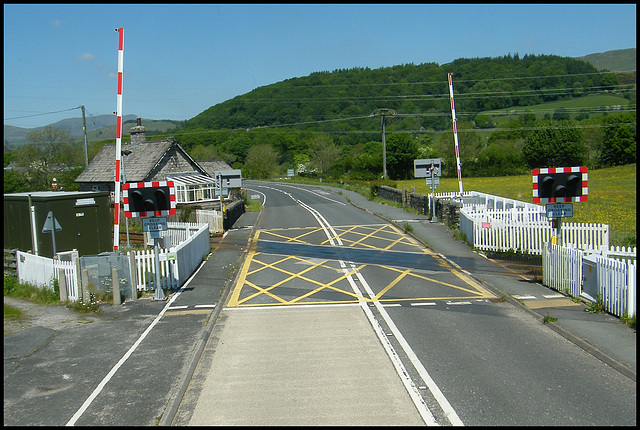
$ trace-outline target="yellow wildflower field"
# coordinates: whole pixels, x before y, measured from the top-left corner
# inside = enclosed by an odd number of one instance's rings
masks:
[[[636,230],[636,164],[588,171],[588,198],[586,202],[573,202],[573,209],[574,217],[564,218],[562,222],[608,224],[610,228],[610,244],[616,246],[635,246]],[[494,177],[464,178],[464,169],[462,181],[464,191],[476,191],[526,202],[533,203],[532,175]],[[415,187],[416,193],[427,194],[432,190],[428,187],[425,178],[405,181],[397,181],[396,185],[398,189]],[[435,193],[455,192],[459,191],[458,179],[454,178],[441,178]]]

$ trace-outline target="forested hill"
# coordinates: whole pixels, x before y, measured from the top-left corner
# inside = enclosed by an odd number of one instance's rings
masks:
[[[574,58],[545,55],[526,55],[520,58],[517,54],[493,58],[459,59],[444,65],[433,63],[399,65],[380,69],[358,68],[313,73],[307,77],[294,78],[258,88],[252,91],[211,107],[184,124],[184,130],[207,129],[247,129],[257,127],[273,126],[328,132],[379,131],[380,123],[367,118],[381,108],[390,109],[399,117],[390,126],[405,130],[444,130],[450,127],[450,101],[447,74],[452,72],[456,111],[471,120],[480,112],[511,107],[520,108],[541,103],[598,93],[615,88],[619,78],[613,73],[601,73],[591,64]]]

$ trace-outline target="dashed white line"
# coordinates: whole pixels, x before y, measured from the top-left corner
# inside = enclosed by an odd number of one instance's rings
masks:
[[[514,295],[513,297],[517,299],[522,300],[536,299],[536,296],[528,295]]]
[[[434,306],[437,304],[434,302],[422,302],[418,303],[411,303],[411,306]]]

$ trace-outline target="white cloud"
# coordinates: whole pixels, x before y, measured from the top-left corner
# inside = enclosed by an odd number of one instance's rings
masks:
[[[92,54],[88,53],[84,53],[75,57],[76,61],[90,61],[94,59],[96,57]]]

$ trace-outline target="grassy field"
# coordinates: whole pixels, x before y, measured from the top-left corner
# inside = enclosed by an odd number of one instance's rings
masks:
[[[608,224],[611,228],[610,241],[611,245],[622,246],[636,245],[636,164],[589,171],[589,193],[587,202],[578,202],[573,204],[574,217],[566,218],[562,222],[581,223],[593,223]],[[532,203],[533,199],[531,174],[520,176],[472,178],[463,178],[463,190],[468,191],[475,191]],[[400,190],[404,186],[408,189],[415,187],[417,193],[424,194],[429,194],[431,189],[427,187],[425,179],[417,179],[408,181],[397,181],[396,185]],[[441,178],[440,184],[436,189],[436,193],[455,192],[459,190],[457,178]]]
[[[518,119],[524,110],[528,110],[536,113],[536,120],[542,120],[545,113],[552,115],[556,109],[564,108],[568,110],[573,110],[588,109],[598,107],[608,107],[611,109],[615,106],[621,105],[626,106],[630,101],[618,95],[595,95],[591,96],[587,96],[529,106],[513,108],[508,108],[492,111],[483,112],[486,116],[491,116],[494,122],[498,125],[502,125],[508,121]],[[503,115],[515,109],[520,113],[513,115]],[[602,113],[590,113],[591,118],[602,116]],[[570,116],[573,120],[577,114],[571,112]],[[611,110],[610,113],[615,112]]]

